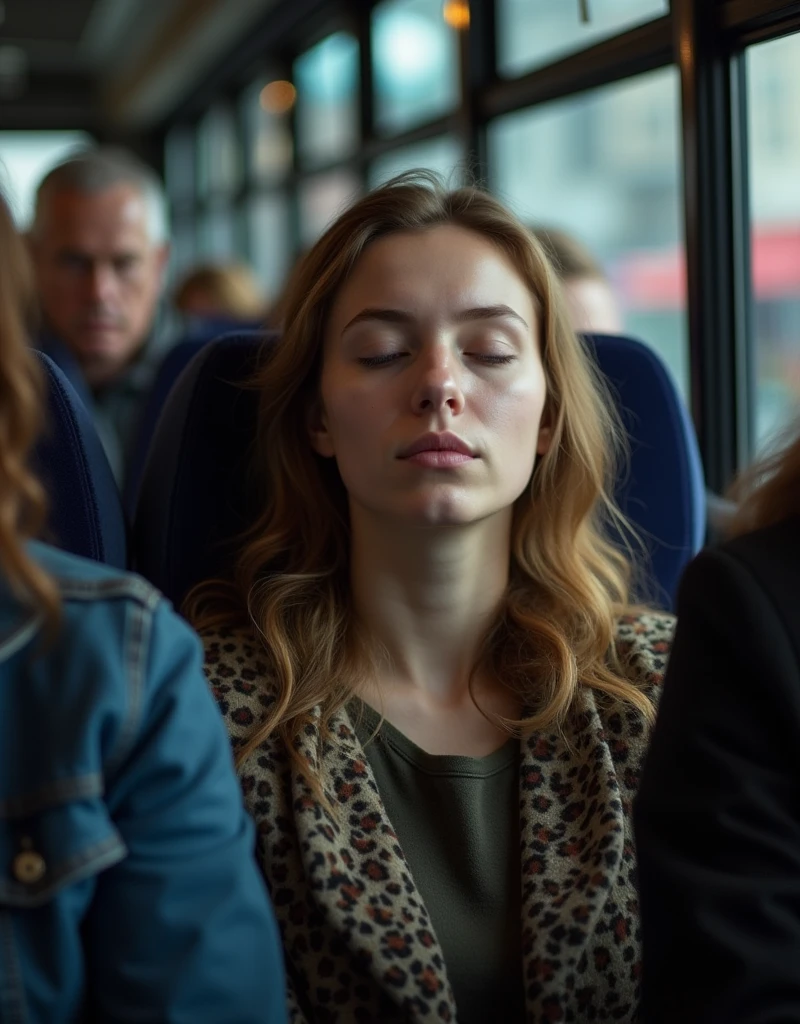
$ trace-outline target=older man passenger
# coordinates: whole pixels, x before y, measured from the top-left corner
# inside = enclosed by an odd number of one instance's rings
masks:
[[[79,391],[91,411],[117,480],[123,481],[131,439],[160,354],[154,341],[154,323],[169,253],[165,199],[159,179],[153,170],[123,149],[99,148],[77,153],[50,171],[39,185],[30,239],[43,322],[39,345],[60,364]]]

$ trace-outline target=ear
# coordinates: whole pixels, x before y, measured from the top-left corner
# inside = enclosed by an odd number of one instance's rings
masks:
[[[310,442],[315,452],[321,456],[328,458],[333,458],[335,454],[332,438],[328,429],[327,419],[321,399],[316,398],[309,411],[308,420],[308,430]]]

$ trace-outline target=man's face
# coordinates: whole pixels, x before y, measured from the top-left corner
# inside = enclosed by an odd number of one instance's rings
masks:
[[[32,246],[40,302],[47,323],[78,360],[91,386],[99,386],[113,379],[132,361],[151,329],[167,258],[167,247],[154,244],[150,238],[146,200],[134,185],[120,184],[99,192],[85,193],[66,188],[43,196]]]

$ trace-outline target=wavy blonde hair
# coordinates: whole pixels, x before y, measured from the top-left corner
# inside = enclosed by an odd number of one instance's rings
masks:
[[[782,434],[776,448],[745,470],[735,482],[729,495],[738,507],[726,532],[727,536],[734,537],[754,530],[773,525],[795,516],[800,516],[800,418]]]
[[[334,299],[361,256],[374,241],[397,232],[422,231],[444,224],[460,226],[490,241],[509,259],[533,294],[540,322],[540,342],[547,389],[544,417],[552,429],[552,441],[513,512],[510,578],[503,605],[484,639],[476,670],[489,671],[518,695],[526,713],[520,721],[498,721],[510,734],[562,724],[580,685],[633,704],[648,718],[653,713],[647,697],[626,677],[615,650],[615,618],[629,607],[630,560],[609,541],[608,525],[624,531],[627,527],[610,494],[616,470],[615,443],[622,437],[613,402],[562,308],[560,286],[540,244],[495,198],[473,187],[447,192],[434,176],[418,172],[401,176],[367,195],[340,216],[298,265],[283,299],[283,335],[254,384],[262,395],[253,482],[262,496],[262,512],[243,538],[231,579],[207,581],[190,594],[184,610],[199,630],[250,625],[260,637],[276,687],[276,702],[239,752],[240,761],[272,732],[278,732],[316,792],[320,791],[296,751],[297,741],[317,708],[321,708],[324,738],[330,717],[352,696],[356,685],[374,669],[368,638],[361,634],[353,612],[349,584],[349,524],[347,495],[333,460],[322,459],[312,451],[308,429],[308,412],[319,391],[325,327]]]
[[[0,569],[15,595],[25,603],[41,612],[49,626],[54,626],[58,616],[59,600],[55,583],[26,553],[25,541],[39,534],[45,519],[46,505],[44,490],[29,468],[29,458],[32,446],[40,431],[43,385],[39,367],[27,341],[27,329],[33,309],[33,294],[31,268],[25,246],[15,229],[7,203],[0,192]]]

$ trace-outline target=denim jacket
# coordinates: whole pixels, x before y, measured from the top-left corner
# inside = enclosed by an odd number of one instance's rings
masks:
[[[243,806],[225,731],[203,676],[199,641],[146,581],[33,543],[29,552],[58,582],[64,606],[57,636],[48,644],[39,616],[23,607],[0,580],[0,1023],[5,1024],[64,1024],[81,1021],[223,1024],[269,1024],[286,1021],[282,958],[275,921],[253,855],[253,831]]]

